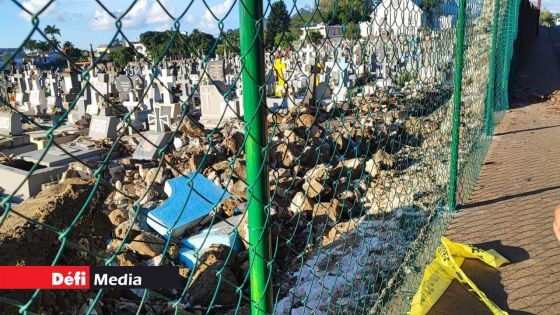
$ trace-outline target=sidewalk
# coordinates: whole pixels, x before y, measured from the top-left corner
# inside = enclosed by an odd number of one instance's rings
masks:
[[[555,205],[560,204],[560,94],[555,99],[547,102],[529,102],[513,104],[496,130],[496,135],[470,200],[458,210],[448,231],[448,237],[454,241],[476,244],[483,248],[494,248],[513,263],[503,267],[493,275],[487,272],[472,276],[481,289],[498,305],[511,314],[560,314],[560,244],[552,231],[552,215]],[[560,44],[560,30],[555,30],[551,39],[546,30],[542,30],[536,41],[517,85],[524,87],[515,91],[526,96],[547,95],[556,90],[560,90],[560,65],[555,54]]]

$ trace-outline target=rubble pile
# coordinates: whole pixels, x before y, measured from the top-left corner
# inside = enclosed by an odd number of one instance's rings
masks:
[[[358,87],[349,101],[313,106],[307,96],[303,102],[272,111],[266,117],[268,124],[267,164],[261,168],[267,174],[270,188],[269,221],[273,239],[273,283],[278,294],[276,313],[289,314],[311,310],[317,313],[330,313],[337,306],[360,313],[369,301],[377,299],[432,213],[441,208],[447,195],[453,106],[450,57],[454,47],[449,45],[455,29],[446,29],[437,34],[423,33],[418,49],[436,60],[425,60],[437,74],[429,80],[417,79],[387,88]],[[15,208],[26,218],[10,213],[0,228],[0,248],[15,255],[0,256],[1,264],[50,264],[60,244],[56,234],[44,228],[48,225],[60,231],[68,227],[95,187],[99,187],[76,225],[69,231],[68,241],[100,256],[95,258],[68,246],[59,262],[65,264],[140,266],[180,265],[187,290],[156,290],[143,302],[147,312],[160,313],[172,311],[172,303],[164,303],[154,296],[164,296],[187,310],[222,312],[247,304],[249,293],[248,229],[246,207],[249,184],[246,177],[245,126],[239,118],[220,119],[218,127],[209,130],[190,116],[169,124],[171,132],[157,124],[155,135],[164,134],[152,152],[135,152],[147,138],[134,133],[92,141],[95,149],[118,151],[118,155],[104,161],[70,164],[57,182]],[[482,134],[486,85],[491,38],[492,5],[486,2],[479,16],[471,21],[465,58],[461,119],[461,166],[468,161],[470,151]],[[102,297],[95,309],[100,313],[123,313],[138,307],[143,293],[129,290],[112,290]],[[34,309],[60,311],[43,299]],[[90,292],[84,292],[78,302],[91,299]],[[114,121],[116,117],[99,116],[97,120]],[[8,155],[0,160],[5,165],[12,163]],[[35,225],[27,217],[46,225]],[[63,296],[72,302],[77,296]],[[20,301],[29,296],[13,296]]]

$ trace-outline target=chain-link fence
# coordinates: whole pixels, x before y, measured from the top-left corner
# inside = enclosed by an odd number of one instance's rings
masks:
[[[67,42],[59,43],[65,30],[41,23],[43,17],[64,5],[65,1],[41,1],[39,6],[11,0],[30,19],[31,31],[18,47],[5,54],[2,65],[0,129],[0,186],[3,190],[0,224],[0,265],[179,266],[186,285],[180,290],[130,289],[1,291],[0,300],[1,313],[86,313],[90,314],[231,313],[323,314],[340,313],[404,313],[454,209],[468,198],[491,141],[494,127],[508,107],[508,90],[513,56],[520,43],[527,43],[536,32],[518,32],[518,21],[531,25],[539,14],[528,1],[502,0],[259,1],[192,1],[178,6],[170,1],[135,1],[117,10],[96,0],[95,22],[114,24],[115,32],[106,45],[82,50]],[[158,12],[169,22],[169,30],[143,32],[136,41],[127,31],[141,11]],[[199,6],[215,29],[209,33],[183,27]]]

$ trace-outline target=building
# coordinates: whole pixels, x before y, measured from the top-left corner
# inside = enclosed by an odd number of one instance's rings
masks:
[[[147,56],[147,50],[145,45],[139,42],[131,42],[131,43],[133,47],[136,51],[138,53],[145,57]]]
[[[321,34],[323,38],[333,39],[336,38],[340,38],[344,36],[344,32],[341,25],[333,25],[331,26],[321,23],[314,26],[309,26],[302,28],[302,35],[300,36],[300,40],[303,41],[308,37],[308,33],[315,31]]]
[[[25,57],[25,53],[23,49],[21,49],[12,60],[16,66],[20,66],[23,62]],[[0,62],[3,61],[3,57],[13,53],[17,49],[15,48],[0,48]]]
[[[102,44],[98,46],[95,51],[95,57],[99,57],[101,54],[106,53],[108,54],[110,51],[110,49],[108,45],[106,44]]]
[[[420,7],[421,0],[382,0],[377,5],[372,12],[370,21],[360,23],[360,33],[362,37],[379,36],[382,31],[403,35],[416,35],[418,31],[421,27],[431,28],[436,30],[441,29],[450,28],[455,24],[458,11],[456,2],[453,0],[449,0],[440,5],[440,10],[432,9],[431,13],[423,11]],[[442,12],[440,15],[436,11]]]
[[[36,52],[32,52],[27,54],[24,59],[28,62],[35,65],[40,66],[49,65],[54,63],[59,59],[61,58],[61,54],[57,52],[38,51]]]

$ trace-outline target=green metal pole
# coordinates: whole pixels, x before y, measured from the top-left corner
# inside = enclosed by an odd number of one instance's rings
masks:
[[[267,144],[266,131],[266,105],[264,47],[263,14],[263,0],[245,0],[240,2],[240,39],[243,64],[242,78],[243,86],[243,99],[246,143],[245,147],[247,170],[248,193],[247,197],[248,203],[247,211],[250,247],[249,251],[251,304],[252,314],[271,314],[273,301],[272,290],[272,276],[269,262],[271,255],[270,233],[268,225],[268,205],[269,201],[268,170],[266,163],[266,148]]]
[[[465,20],[466,0],[459,0],[459,11],[457,25],[456,40],[455,63],[454,80],[453,113],[452,139],[451,150],[450,173],[449,193],[448,202],[449,210],[453,211],[456,206],[457,184],[458,163],[460,126],[460,115],[462,84],[463,54],[465,27]]]
[[[486,100],[485,104],[486,108],[485,115],[485,134],[490,137],[493,133],[493,126],[494,122],[493,120],[495,97],[496,61],[496,54],[497,38],[499,21],[500,3],[503,0],[495,0],[494,7],[493,20],[492,39],[492,43],[490,55],[489,73],[487,90],[486,95]]]

